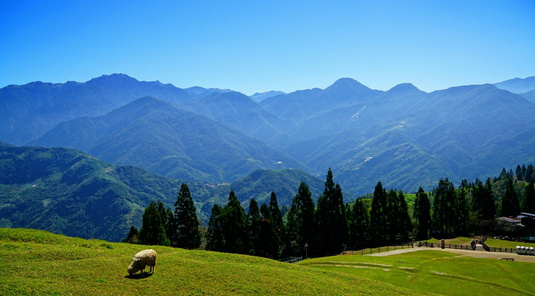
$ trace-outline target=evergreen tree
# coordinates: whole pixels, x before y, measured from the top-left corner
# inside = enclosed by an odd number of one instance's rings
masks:
[[[261,218],[260,222],[259,241],[258,255],[263,257],[274,258],[278,257],[278,253],[279,249],[277,236],[273,226],[271,213],[269,208],[264,202],[260,209]]]
[[[468,235],[468,224],[470,219],[469,214],[469,209],[468,205],[467,196],[468,184],[466,180],[463,180],[460,185],[456,195],[455,210],[456,215],[454,219],[455,219],[455,233],[457,236],[462,235]]]
[[[504,180],[506,180],[508,178],[508,174],[505,168],[502,168],[502,170],[500,174],[499,179]]]
[[[516,170],[516,176],[518,181],[522,181],[524,178],[524,174],[521,167],[519,166],[521,165],[517,165]]]
[[[171,246],[189,249],[199,248],[201,241],[199,229],[199,223],[193,201],[188,186],[184,183],[182,183],[175,204],[174,218],[171,221],[172,226],[171,228],[173,232],[170,238],[171,240]]]
[[[249,222],[250,231],[249,229],[249,239],[251,247],[251,254],[261,256],[258,251],[261,249],[260,236],[261,219],[258,204],[254,198],[250,200],[248,216]]]
[[[343,195],[339,184],[334,185],[332,172],[329,168],[325,183],[325,188],[323,193],[318,199],[318,203],[316,215],[316,220],[319,230],[320,247],[322,251],[328,254],[333,254],[340,253],[344,247],[345,240],[347,233],[347,222],[345,212],[345,207],[343,201]]]
[[[421,186],[418,191],[414,202],[413,217],[415,222],[416,236],[416,240],[425,240],[429,238],[429,234],[431,225],[431,216],[430,212],[431,208],[430,201],[426,192],[425,192]]]
[[[412,225],[404,195],[402,191],[399,191],[397,196],[398,198],[398,202],[399,206],[397,210],[396,216],[396,220],[399,225],[398,240],[402,242],[407,242],[409,239],[409,235],[412,231]]]
[[[389,223],[387,233],[388,231],[388,245],[397,242],[398,235],[401,231],[401,227],[402,227],[399,223],[399,219],[398,215],[399,213],[398,209],[400,208],[399,200],[397,196],[397,192],[393,189],[387,190],[387,204],[386,219]]]
[[[531,164],[529,164],[526,170],[525,176],[524,179],[526,182],[530,182],[533,181],[533,172],[534,174],[533,165]]]
[[[222,251],[224,247],[225,243],[223,233],[222,220],[220,216],[222,211],[222,209],[218,204],[214,204],[212,208],[211,214],[208,225],[206,236],[207,243],[206,248],[207,250],[218,251]]]
[[[489,177],[484,185],[480,180],[476,179],[475,183],[472,189],[472,211],[478,216],[482,223],[487,225],[491,225],[495,217],[496,213],[494,198],[492,190],[492,185]]]
[[[145,210],[143,216],[143,224],[139,234],[140,242],[144,244],[151,245],[162,245],[169,246],[170,242],[167,237],[166,232],[161,215],[161,208],[159,211],[159,205],[160,201],[156,202],[152,201],[149,205]]]
[[[247,216],[243,208],[237,198],[233,190],[231,190],[229,196],[227,205],[223,209],[220,215],[222,222],[222,231],[225,243],[222,248],[224,252],[245,254],[249,253],[249,240],[248,242],[249,234],[249,229]]]
[[[361,249],[365,247],[369,244],[369,215],[366,207],[362,199],[357,199],[354,204],[352,208],[348,211],[349,245],[354,249]]]
[[[532,179],[527,186],[525,192],[523,200],[522,208],[524,212],[533,213],[535,213],[535,192],[534,183]]]
[[[507,217],[511,216],[516,217],[520,212],[520,207],[518,197],[513,185],[513,181],[512,179],[508,179],[507,184],[504,195],[503,194],[502,201],[502,210],[501,215]]]
[[[380,181],[376,185],[374,192],[372,202],[370,217],[371,231],[372,235],[371,239],[372,239],[374,245],[383,245],[387,242],[389,234],[388,229],[390,228],[390,224],[388,220],[388,215],[387,194]]]
[[[283,222],[282,215],[280,210],[275,192],[272,192],[270,198],[269,209],[272,217],[271,221],[274,229],[277,236],[278,240],[277,244],[279,248],[278,252],[279,256],[287,252],[287,248],[289,248],[289,242],[286,234],[286,230]]]
[[[314,215],[315,205],[311,197],[311,193],[307,184],[301,181],[298,192],[292,201],[291,207],[288,213],[288,233],[291,245],[291,249],[294,254],[303,254],[305,250],[305,245],[307,245],[309,250],[313,250],[317,249],[316,240],[316,225]]]
[[[437,235],[443,237],[449,237],[455,235],[455,221],[456,211],[455,213],[456,194],[453,182],[451,182],[447,179],[441,179],[437,188],[435,188],[435,196],[433,206],[433,220],[434,230],[437,231]]]
[[[121,241],[125,243],[137,244],[139,241],[139,233],[138,229],[134,226],[132,225],[128,234],[126,238]]]

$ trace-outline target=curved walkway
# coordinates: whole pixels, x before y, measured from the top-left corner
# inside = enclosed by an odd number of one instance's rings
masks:
[[[428,250],[435,251],[442,251],[455,253],[464,256],[469,256],[477,258],[488,258],[492,259],[511,258],[515,261],[535,263],[535,256],[529,255],[521,255],[514,253],[495,252],[479,251],[466,250],[456,249],[448,249],[421,247],[417,247],[413,248],[401,249],[391,251],[372,254],[364,255],[367,256],[388,256],[411,252]]]

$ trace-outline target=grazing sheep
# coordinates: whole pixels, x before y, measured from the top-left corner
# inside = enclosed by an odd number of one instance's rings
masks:
[[[130,276],[137,272],[137,271],[141,270],[141,274],[143,277],[143,271],[147,264],[150,268],[150,273],[154,273],[155,269],[157,253],[153,249],[148,249],[140,252],[135,255],[132,261],[127,270]]]

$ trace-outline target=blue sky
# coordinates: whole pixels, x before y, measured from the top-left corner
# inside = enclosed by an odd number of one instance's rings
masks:
[[[325,88],[341,77],[351,77],[372,88],[386,90],[400,83],[410,82],[426,92],[460,85],[499,82],[509,78],[535,76],[535,1],[239,1],[42,1],[0,0],[0,87],[40,80],[48,82],[86,81],[104,74],[124,73],[140,80],[152,81],[157,80],[183,88],[193,86],[228,88],[250,95],[257,91],[280,90],[287,92],[316,87]]]

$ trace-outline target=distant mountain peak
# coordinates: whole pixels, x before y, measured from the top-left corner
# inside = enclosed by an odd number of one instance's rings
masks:
[[[364,86],[364,85],[352,78],[345,77],[337,80],[329,87],[327,88],[336,87],[360,87]]]
[[[138,80],[129,76],[125,74],[118,73],[114,73],[114,74],[107,75],[103,75],[99,77],[95,78],[92,79],[87,82],[88,84],[107,83],[123,83],[127,82],[131,83],[135,82],[139,82]]]
[[[393,87],[389,90],[385,92],[385,94],[396,97],[414,95],[421,94],[425,94],[425,92],[417,88],[417,87],[410,83],[402,83]]]
[[[388,92],[403,92],[416,91],[420,91],[417,87],[410,83],[401,83],[391,88]]]
[[[326,92],[332,92],[341,93],[339,92],[345,93],[349,92],[354,93],[363,93],[363,92],[367,93],[372,91],[371,89],[357,81],[351,78],[340,78],[332,84],[332,85],[325,89]]]
[[[252,99],[257,103],[265,99],[276,96],[281,95],[287,94],[281,91],[277,91],[271,90],[273,91],[269,91],[260,93],[258,92],[250,96],[251,100]]]
[[[520,94],[521,93],[525,93],[530,91],[535,90],[535,76],[530,76],[532,77],[527,77],[523,79],[521,78],[516,78],[504,81],[497,83],[493,84],[497,87],[511,92]]]

